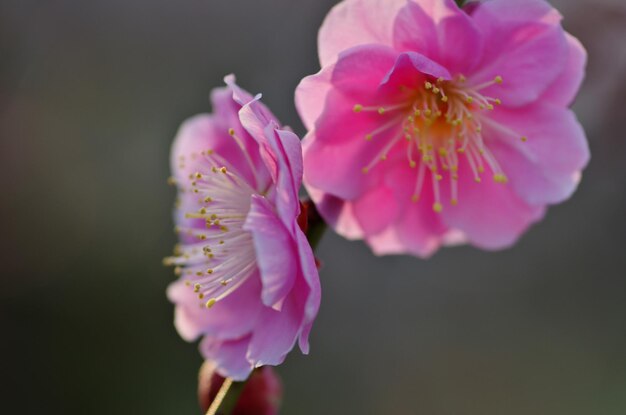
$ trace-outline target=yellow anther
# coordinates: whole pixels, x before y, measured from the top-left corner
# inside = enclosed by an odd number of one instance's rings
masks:
[[[462,82],[466,82],[466,80],[467,80],[465,76],[461,74],[461,75],[458,76],[458,78],[459,82],[464,83]]]
[[[218,169],[214,166],[211,168],[212,172],[217,173]]]
[[[475,182],[480,183],[481,183],[481,178],[479,177],[475,177]]]
[[[362,105],[358,104],[357,104],[353,107],[353,111],[356,113],[357,113],[361,112],[363,108]]]
[[[487,107],[488,110],[493,110],[494,108],[494,106],[490,104],[488,104]]]
[[[439,94],[440,90],[439,88],[435,87],[434,87],[432,91],[435,94]]]
[[[206,208],[205,209],[204,207],[200,209],[199,212],[201,214],[205,214],[207,213]]]
[[[208,196],[204,198],[204,202],[207,203],[208,203],[212,202],[212,198]]]
[[[385,113],[385,108],[381,107],[378,110],[378,114],[380,114],[381,115]]]
[[[382,161],[388,160],[387,159],[387,155],[385,154],[381,156],[380,159]]]
[[[214,306],[217,301],[215,298],[210,298],[206,303],[206,307],[210,309],[210,308]]]
[[[196,294],[197,293],[200,291],[201,287],[201,285],[197,283],[194,286],[193,290]]]
[[[195,177],[196,179],[200,179],[202,178],[202,174],[198,172],[195,173]]]
[[[463,154],[465,151],[466,150],[462,147],[461,147],[457,149],[457,152],[461,154]]]
[[[363,174],[367,174],[369,170],[367,167],[363,167],[365,168],[361,168],[363,169],[361,170]]]
[[[444,79],[441,77],[439,77],[436,82],[438,83],[436,84],[440,84],[443,83]]]
[[[169,178],[168,176],[167,183],[169,185],[175,185],[176,183],[176,179],[174,177],[170,176]]]
[[[227,171],[226,167],[221,167],[220,170],[221,173],[226,173]]]
[[[419,195],[413,194],[415,195],[412,195],[411,199],[413,203],[417,203],[419,200]]]
[[[444,148],[439,148],[439,155],[443,157],[446,157],[448,155],[448,151]]]
[[[213,269],[209,269],[205,272],[207,272],[207,274],[213,274],[214,270]]]
[[[425,87],[428,91],[429,90],[433,88],[433,86],[430,82],[426,81],[428,82],[425,82]]]
[[[439,174],[438,174],[434,177],[439,181],[441,181],[443,178],[443,176]]]
[[[189,287],[190,285],[191,287],[191,282],[188,280],[187,279],[184,283],[185,285]]]
[[[180,267],[175,267],[174,270],[174,274],[178,276],[180,276],[182,273],[182,268]]]
[[[494,82],[498,83],[496,84],[502,84],[503,82],[503,78],[499,75],[494,78]]]
[[[414,160],[411,160],[410,163],[409,162],[411,168],[415,168],[417,164]]]
[[[508,181],[507,177],[503,174],[495,174],[493,177],[493,178],[496,183],[499,183],[503,184],[508,182]]]
[[[224,240],[220,240],[219,243],[221,245],[223,245],[225,243]]]
[[[455,206],[458,205],[458,200],[456,198],[452,198],[450,202],[451,204],[451,205]]]
[[[204,293],[200,293],[199,292],[198,297],[201,301],[204,297],[205,296]]]
[[[419,110],[415,110],[414,114],[416,117],[420,117],[421,115],[421,110],[417,109]]]
[[[368,134],[365,136],[365,140],[367,141],[371,141],[373,138],[374,137],[370,134]]]
[[[444,96],[440,99],[444,102],[448,102],[448,97],[446,96]]]
[[[430,109],[426,109],[425,111],[424,109],[424,114],[426,117],[430,117],[432,115],[432,111]]]
[[[229,135],[234,136],[235,134],[235,130],[232,128],[231,127],[228,131]]]
[[[437,212],[435,213],[440,213],[443,209],[443,207],[441,203],[437,202],[436,201],[433,205],[433,211]]]
[[[206,240],[207,238],[207,236],[203,234],[199,235],[198,238],[202,240]]]
[[[228,285],[228,281],[226,280],[221,280],[220,283],[223,287],[224,286]]]
[[[193,189],[193,193],[197,193],[195,194],[199,193],[199,189],[195,188]]]
[[[522,136],[521,139],[522,142],[527,142],[528,138],[526,136]]]
[[[501,105],[502,103],[500,99],[496,99],[493,101],[497,104],[495,105]]]

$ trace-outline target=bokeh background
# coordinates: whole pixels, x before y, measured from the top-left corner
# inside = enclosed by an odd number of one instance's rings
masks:
[[[170,215],[175,191],[166,185],[169,146],[180,122],[192,114],[209,111],[208,93],[228,72],[235,72],[242,87],[260,93],[284,122],[303,132],[293,105],[293,91],[301,77],[317,71],[316,31],[334,0],[90,0],[0,0],[0,179],[1,183],[0,372],[0,412],[10,414],[199,414],[195,395],[197,370],[201,362],[195,345],[182,342],[172,327],[172,309],[163,292],[174,276],[160,264],[175,242]],[[574,107],[586,128],[594,157],[576,194],[569,202],[556,207],[512,249],[490,254],[468,247],[443,250],[428,262],[408,257],[374,258],[364,245],[327,234],[318,253],[324,263],[322,309],[312,335],[312,354],[306,358],[294,352],[279,370],[287,386],[283,414],[568,415],[621,415],[626,413],[626,103],[626,3],[622,0],[553,0],[565,16],[564,25],[586,45],[590,53],[587,79]]]

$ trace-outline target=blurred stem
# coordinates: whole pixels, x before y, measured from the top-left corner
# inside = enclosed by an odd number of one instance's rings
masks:
[[[455,1],[459,7],[462,7],[465,2],[465,0],[455,0]]]
[[[216,397],[207,411],[206,415],[230,415],[234,410],[239,397],[245,386],[246,381],[238,382],[233,382],[230,378],[226,378]],[[307,217],[306,236],[314,252],[322,238],[327,228],[327,225],[316,209],[315,204],[310,200],[302,201],[302,206]]]
[[[314,251],[317,247],[323,236],[327,228],[327,224],[325,222],[321,217],[318,212],[315,205],[312,201],[308,200],[302,203],[305,206],[307,215],[307,222],[308,224],[306,234],[309,243]]]
[[[228,415],[232,413],[237,403],[239,397],[245,386],[245,381],[239,382],[234,382],[231,378],[226,378],[223,383],[215,398],[209,407],[206,415]]]

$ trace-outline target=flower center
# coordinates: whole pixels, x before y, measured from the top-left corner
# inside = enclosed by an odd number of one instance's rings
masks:
[[[414,192],[411,197],[413,202],[418,202],[426,181],[429,175],[434,197],[433,210],[440,213],[443,209],[440,184],[446,175],[450,183],[450,203],[455,206],[458,202],[458,180],[459,162],[461,157],[465,157],[475,181],[481,183],[486,164],[493,173],[493,181],[505,184],[508,180],[497,160],[487,146],[482,136],[483,124],[486,120],[483,113],[493,110],[495,105],[501,105],[500,99],[487,96],[481,93],[484,88],[504,82],[499,75],[491,81],[478,85],[470,86],[466,85],[467,80],[462,74],[453,79],[448,81],[441,79],[426,81],[421,87],[409,94],[409,98],[396,105],[367,107],[357,104],[353,109],[355,113],[368,112],[375,112],[382,116],[387,116],[389,121],[365,136],[366,141],[376,140],[376,137],[394,127],[401,126],[400,132],[388,141],[381,151],[361,170],[365,175],[380,162],[386,160],[390,151],[398,146],[402,141],[406,142],[406,158],[410,167],[417,170]]]
[[[176,227],[176,232],[191,242],[176,245],[174,256],[164,258],[164,265],[175,265],[175,275],[185,276],[185,284],[198,295],[201,306],[209,308],[238,288],[256,270],[256,257],[251,234],[243,228],[250,206],[251,194],[261,194],[233,170],[227,168],[228,161],[212,150],[206,150],[199,154],[193,153],[188,161],[183,155],[179,160],[182,168],[189,160],[197,171],[188,176],[188,185],[178,184],[180,193],[190,192],[194,195],[185,197],[197,197],[197,203],[188,203],[198,210],[184,212],[185,219],[198,220],[197,224]],[[230,133],[237,141],[244,155],[248,157],[243,145],[231,128]]]

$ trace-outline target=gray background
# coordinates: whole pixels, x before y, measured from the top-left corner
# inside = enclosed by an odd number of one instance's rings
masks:
[[[172,308],[163,293],[172,276],[160,263],[174,243],[170,213],[175,191],[167,186],[169,145],[179,123],[190,115],[209,110],[207,98],[211,87],[221,85],[223,75],[235,71],[242,86],[254,92],[264,92],[265,100],[284,122],[303,132],[293,105],[293,91],[300,78],[317,70],[315,34],[332,0],[177,0],[0,0],[0,179],[1,183],[0,372],[0,411],[4,413],[45,414],[199,414],[195,398],[196,372],[201,360],[194,346],[179,339],[172,326]],[[347,242],[329,233],[318,252],[323,261],[323,305],[312,335],[312,354],[306,358],[294,352],[279,370],[287,386],[283,414],[568,415],[616,415],[626,413],[626,191],[624,122],[626,113],[626,4],[621,0],[561,0],[552,2],[564,13],[566,28],[580,38],[590,51],[589,74],[575,107],[588,132],[593,158],[578,192],[569,202],[551,209],[546,219],[527,233],[514,249],[490,254],[468,247],[443,250],[428,262],[408,257],[374,258],[362,243]]]

